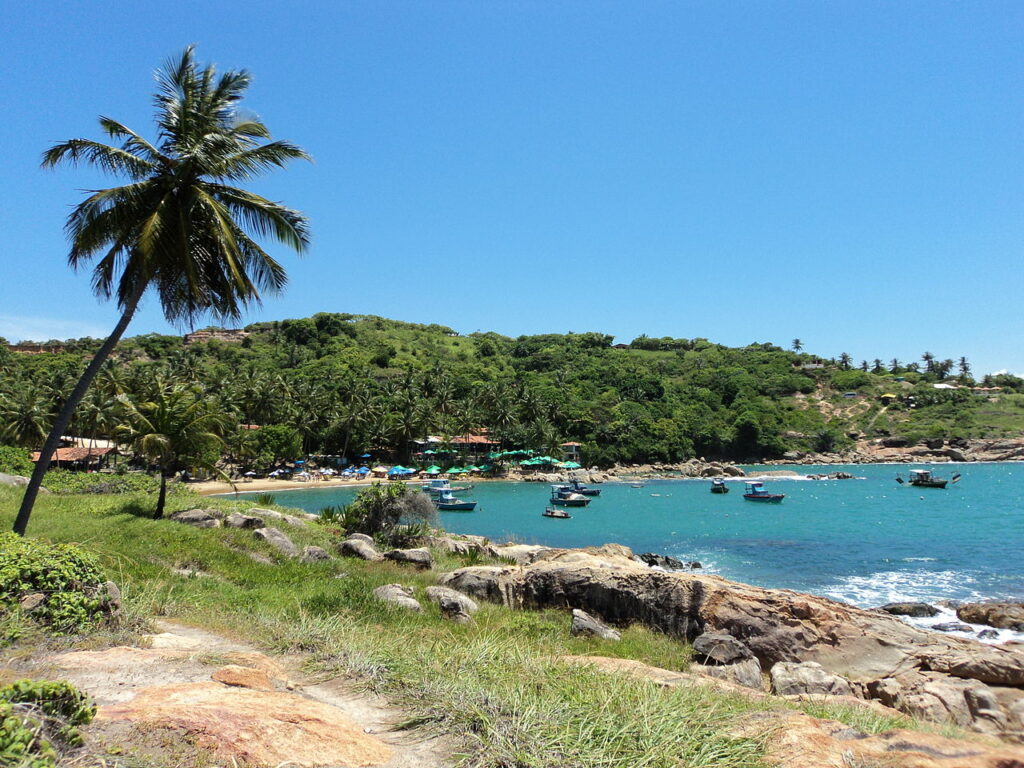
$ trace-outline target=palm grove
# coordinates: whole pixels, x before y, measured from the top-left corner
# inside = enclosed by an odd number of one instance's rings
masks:
[[[100,125],[120,146],[75,139],[48,150],[43,165],[80,160],[128,177],[129,184],[93,193],[74,210],[67,224],[72,268],[94,262],[93,285],[100,298],[115,297],[124,314],[109,339],[65,342],[61,353],[24,356],[0,348],[0,442],[51,453],[62,434],[115,440],[164,480],[184,468],[260,468],[310,452],[353,456],[372,449],[407,464],[413,440],[432,433],[446,438],[485,429],[506,447],[526,447],[554,455],[563,440],[580,441],[588,464],[632,463],[716,456],[754,460],[793,450],[833,450],[855,434],[905,434],[911,440],[936,434],[969,436],[986,431],[968,390],[936,391],[930,384],[952,376],[952,364],[925,353],[922,363],[854,363],[847,354],[826,362],[805,353],[798,338],[788,351],[767,343],[732,349],[701,339],[637,338],[626,349],[601,333],[551,334],[511,338],[488,332],[459,337],[450,328],[334,313],[248,326],[245,341],[185,345],[180,337],[151,334],[121,339],[143,293],[153,291],[169,320],[189,325],[206,312],[230,320],[261,295],[284,287],[285,271],[253,239],[270,237],[300,252],[307,246],[307,222],[299,213],[229,185],[306,156],[290,142],[272,141],[264,124],[237,116],[236,107],[249,82],[247,73],[200,68],[188,50],[158,75],[156,144],[107,117]],[[852,415],[813,405],[853,389],[872,404]],[[48,461],[38,462],[15,529],[23,532]],[[897,386],[914,392],[915,407],[876,404],[873,396]],[[1020,393],[1023,381],[1005,376],[987,382]],[[972,383],[968,364],[961,358],[957,382]]]

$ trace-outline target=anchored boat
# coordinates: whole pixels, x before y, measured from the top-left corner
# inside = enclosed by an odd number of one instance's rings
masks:
[[[745,500],[758,502],[771,503],[779,503],[784,499],[784,494],[776,494],[770,493],[764,489],[762,482],[756,481],[749,481],[745,483],[746,491],[743,496]]]
[[[590,503],[591,499],[584,495],[567,490],[562,486],[553,484],[551,494],[551,503],[557,506],[580,507],[585,507]]]
[[[542,515],[543,516],[551,518],[564,519],[570,519],[571,515],[566,511],[562,509],[546,508]]]
[[[710,492],[714,494],[727,494],[730,490],[723,479],[713,479],[712,482]]]
[[[915,487],[933,488],[944,489],[949,482],[956,483],[961,479],[960,473],[954,473],[950,482],[943,478],[935,477],[930,470],[918,469],[909,471],[910,477],[907,482],[910,486]],[[896,480],[901,485],[905,482],[901,476],[897,475]]]
[[[474,500],[466,500],[456,499],[450,492],[440,494],[434,501],[435,506],[438,510],[447,511],[473,511],[478,503]]]

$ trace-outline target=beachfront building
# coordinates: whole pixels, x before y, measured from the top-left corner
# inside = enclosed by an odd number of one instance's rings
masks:
[[[581,455],[582,444],[578,442],[567,442],[560,445],[563,453],[562,461],[570,461],[582,464],[582,453]]]
[[[478,463],[486,460],[487,455],[499,447],[499,442],[491,438],[487,429],[482,429],[477,432],[445,438],[437,435],[428,435],[425,439],[413,441],[412,452],[417,459],[433,460],[437,456],[461,457],[471,462]]]

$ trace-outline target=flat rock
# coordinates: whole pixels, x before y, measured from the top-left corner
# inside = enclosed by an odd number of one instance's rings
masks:
[[[412,596],[413,592],[411,588],[403,586],[399,584],[390,584],[378,587],[373,590],[373,595],[380,600],[414,612],[422,612],[422,607],[418,601]]]
[[[314,545],[304,547],[300,560],[305,563],[309,563],[326,561],[331,559],[330,554],[324,549]]]
[[[439,604],[442,599],[454,600],[458,602],[464,611],[469,614],[477,612],[479,608],[478,604],[469,596],[450,588],[439,586],[428,586],[425,591],[428,600],[435,603]]]
[[[427,548],[415,548],[411,549],[395,549],[384,553],[382,558],[400,563],[412,565],[421,569],[430,569],[433,564],[433,559],[431,554]]]
[[[712,664],[722,665],[731,664],[755,658],[748,647],[728,634],[720,632],[709,632],[700,635],[693,640],[694,659],[699,663],[707,665]]]
[[[621,639],[620,633],[581,610],[573,608],[570,630],[571,635],[578,637],[595,637],[616,642]]]
[[[252,690],[211,682],[183,683],[142,689],[131,701],[98,708],[97,721],[125,721],[178,730],[195,739],[200,746],[212,750],[221,760],[245,762],[255,766],[276,766],[284,764],[311,768],[322,766],[380,766],[392,757],[391,748],[365,731],[337,708],[289,693]]]
[[[778,695],[811,695],[815,694],[838,695],[852,695],[853,692],[848,680],[842,677],[828,673],[821,665],[815,662],[779,662],[770,669],[772,691]]]
[[[178,511],[171,514],[167,518],[173,521],[201,528],[210,528],[221,527],[224,513],[218,510],[212,509],[194,509]]]
[[[892,615],[915,617],[932,617],[938,614],[940,610],[929,604],[921,602],[896,602],[885,604],[878,609]]]
[[[260,517],[246,515],[236,512],[228,516],[223,522],[225,527],[244,529],[255,529],[264,527],[264,519]]]
[[[241,687],[255,690],[272,691],[274,687],[267,673],[260,669],[232,664],[219,668],[211,674],[212,679],[225,685]]]
[[[340,555],[348,557],[354,557],[369,561],[379,561],[384,558],[377,551],[372,544],[358,538],[349,538],[337,544],[337,548]]]
[[[945,622],[931,625],[932,630],[944,632],[973,632],[973,628],[971,625],[960,622]]]
[[[346,540],[362,541],[375,547],[375,540],[370,536],[366,534],[360,533],[351,533],[346,536]]]
[[[267,543],[282,554],[288,557],[295,557],[300,553],[297,547],[288,536],[278,529],[271,527],[254,529],[253,533],[255,537]]]
[[[516,544],[494,547],[495,555],[498,557],[514,561],[519,564],[528,564],[534,562],[538,554],[550,548],[537,545]]]

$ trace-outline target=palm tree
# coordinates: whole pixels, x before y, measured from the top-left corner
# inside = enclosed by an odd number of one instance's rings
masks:
[[[958,362],[958,366],[960,378],[965,380],[969,378],[971,373],[971,368],[966,357],[962,356]]]
[[[135,403],[123,394],[118,399],[124,409],[125,421],[118,429],[118,433],[129,447],[160,469],[161,485],[154,520],[162,517],[165,504],[167,478],[179,471],[191,467],[213,469],[224,444],[221,436],[226,428],[226,420],[223,414],[214,409],[212,401],[199,396],[190,388],[178,384],[163,386],[152,401]]]
[[[51,406],[52,400],[43,394],[36,385],[32,384],[15,390],[12,394],[0,398],[0,437],[5,442],[29,448],[36,446],[46,433],[46,428],[52,418]]]
[[[296,159],[309,159],[304,151],[290,142],[270,140],[270,132],[258,118],[240,116],[237,107],[251,81],[245,70],[217,74],[213,66],[198,67],[191,46],[157,75],[159,89],[155,97],[158,138],[155,145],[114,119],[100,117],[101,128],[121,146],[113,146],[87,139],[71,139],[44,152],[42,167],[53,167],[64,161],[83,162],[128,178],[128,184],[91,193],[69,216],[66,227],[71,243],[68,262],[76,270],[98,257],[93,270],[93,290],[101,299],[115,296],[122,315],[115,328],[97,352],[55,420],[28,485],[13,529],[18,535],[25,532],[38,491],[59,439],[81,398],[129,324],[146,289],[155,288],[167,321],[191,324],[207,310],[224,319],[237,319],[248,305],[259,302],[261,292],[278,293],[286,283],[285,269],[252,239],[269,236],[301,253],[308,244],[308,222],[301,213],[234,186]]]
[[[852,362],[851,356],[848,353],[844,352],[840,354],[839,362],[839,366],[844,370],[849,370]]]
[[[921,358],[925,365],[926,372],[932,372],[934,364],[934,355],[927,351],[923,353]]]
[[[794,352],[799,353],[803,348],[803,343],[798,337],[791,342],[791,346]]]

